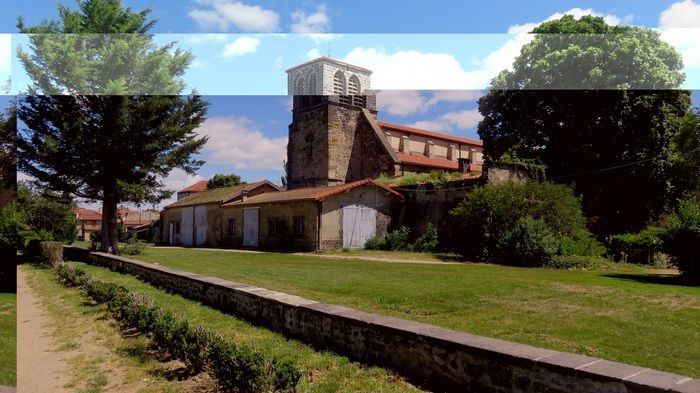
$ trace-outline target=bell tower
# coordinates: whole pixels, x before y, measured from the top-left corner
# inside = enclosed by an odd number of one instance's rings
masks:
[[[381,173],[394,174],[393,158],[390,166],[382,153],[389,146],[385,136],[376,123],[376,98],[370,90],[370,70],[326,57],[322,57],[288,69],[288,93],[294,97],[292,122],[289,127],[288,157],[287,161],[288,189],[335,185],[371,177],[378,177]]]

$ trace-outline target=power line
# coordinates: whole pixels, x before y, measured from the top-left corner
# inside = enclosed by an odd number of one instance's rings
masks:
[[[577,173],[570,174],[551,177],[551,179],[559,179],[569,177],[598,173],[617,169],[637,165],[647,162],[652,161],[659,157],[650,158],[630,163],[615,166],[596,170]]]

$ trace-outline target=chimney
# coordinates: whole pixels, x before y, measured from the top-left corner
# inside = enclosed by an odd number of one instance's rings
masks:
[[[246,201],[248,198],[248,190],[245,189],[241,191],[241,199],[242,201]]]

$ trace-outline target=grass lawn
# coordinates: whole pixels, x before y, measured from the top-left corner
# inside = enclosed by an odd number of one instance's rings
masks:
[[[76,263],[80,267],[101,280],[118,283],[132,291],[143,295],[152,300],[154,304],[172,312],[194,324],[200,324],[213,330],[240,345],[246,345],[258,351],[295,362],[303,371],[304,375],[298,386],[297,392],[419,392],[422,391],[409,384],[396,374],[383,368],[365,366],[329,351],[319,352],[299,341],[287,339],[282,335],[261,327],[257,327],[194,301],[185,299],[178,295],[171,294],[140,281],[134,277],[113,272],[103,268]]]
[[[419,321],[457,330],[653,368],[700,378],[700,346],[692,344],[700,342],[700,287],[680,286],[673,275],[648,274],[643,268],[630,268],[619,272],[561,271],[548,269],[518,268],[484,264],[434,265],[408,264],[335,259],[274,253],[255,254],[191,249],[148,248],[138,259],[174,268],[251,284],[324,302],[345,305],[366,311]]]
[[[457,254],[451,253],[427,253],[419,252],[397,251],[368,250],[362,249],[345,249],[343,250],[338,250],[321,253],[320,255],[325,255],[351,257],[368,257],[384,259],[421,261],[440,262],[460,262],[464,259]]]
[[[16,386],[16,294],[12,293],[0,293],[0,385],[9,386]]]

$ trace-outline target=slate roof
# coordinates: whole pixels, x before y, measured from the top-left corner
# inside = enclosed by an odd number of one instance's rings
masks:
[[[244,201],[238,201],[224,204],[223,207],[245,206],[273,203],[301,201],[320,201],[330,197],[355,188],[367,185],[373,185],[389,193],[395,197],[402,198],[402,195],[388,187],[378,183],[371,179],[362,180],[335,186],[303,188],[272,193],[265,193],[248,198]]]

